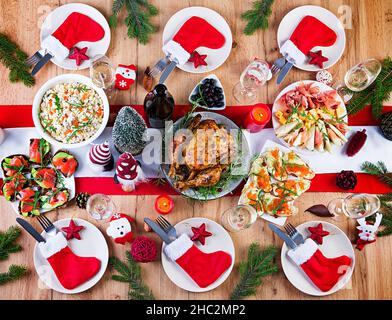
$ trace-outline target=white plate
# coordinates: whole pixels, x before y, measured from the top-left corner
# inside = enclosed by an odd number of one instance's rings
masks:
[[[109,47],[111,35],[110,34],[110,29],[106,19],[98,10],[91,6],[80,3],[72,3],[70,4],[62,5],[51,12],[44,21],[41,28],[40,39],[41,43],[46,37],[50,35],[63,23],[67,16],[73,12],[78,12],[88,16],[101,25],[105,33],[104,37],[100,41],[94,42],[82,41],[74,45],[79,48],[88,47],[87,54],[91,60],[84,61],[80,66],[76,66],[75,60],[68,59],[60,60],[54,57],[50,60],[58,66],[64,69],[71,70],[79,70],[89,68],[94,58],[99,55],[104,55],[107,51]]]
[[[77,225],[86,227],[80,232],[81,240],[73,239],[68,241],[68,245],[75,254],[82,257],[95,257],[101,261],[101,267],[98,273],[92,278],[75,289],[69,290],[64,288],[60,283],[51,267],[45,258],[42,256],[37,244],[35,246],[33,256],[35,269],[41,281],[45,283],[45,285],[54,290],[61,293],[72,294],[84,292],[94,286],[101,279],[105,272],[108,264],[109,252],[105,238],[99,229],[89,222],[85,220],[77,218],[73,218],[73,219]],[[53,223],[60,233],[62,227],[67,227],[71,219],[67,218]],[[49,237],[44,231],[41,235],[45,238]]]
[[[191,227],[199,227],[202,223],[206,223],[206,230],[214,234],[210,237],[206,238],[206,242],[204,246],[197,241],[193,243],[201,250],[206,253],[216,252],[220,250],[228,253],[232,257],[232,261],[231,265],[216,281],[206,288],[201,288],[174,262],[167,258],[164,252],[165,244],[162,245],[162,252],[161,256],[163,268],[166,274],[173,283],[184,290],[192,292],[204,292],[212,290],[216,288],[224,282],[228,277],[233,269],[235,258],[235,251],[233,242],[228,232],[219,224],[209,219],[203,218],[190,218],[177,223],[175,226],[178,235],[186,233],[191,237],[193,235]]]
[[[311,83],[315,83],[321,90],[323,92],[334,90],[333,88],[323,83],[312,80],[302,80],[304,81],[299,81],[291,84],[281,91],[275,100],[272,109],[272,123],[275,132],[281,125],[275,116],[275,114],[279,109],[278,101],[284,94],[294,89],[301,83],[307,84]],[[292,147],[287,143],[283,139],[279,138],[282,144],[283,144],[289,148],[296,151],[299,155],[305,154],[310,155],[318,151],[317,150],[311,151],[304,148],[304,149],[297,147]],[[345,110],[346,115],[343,119],[346,124],[348,123],[347,109],[344,102],[341,97],[337,93],[336,98],[340,103],[340,107],[341,105]],[[331,143],[332,147],[332,150],[340,150],[344,148],[345,144],[342,146],[337,146]]]
[[[311,50],[313,51],[322,50],[324,56],[326,56],[329,60],[324,63],[324,68],[320,68],[317,66],[306,63],[295,65],[298,68],[307,71],[313,71],[315,72],[324,69],[328,69],[334,65],[341,57],[345,49],[346,39],[345,31],[339,19],[330,11],[322,7],[310,5],[307,5],[298,7],[289,12],[281,21],[278,30],[277,37],[279,48],[291,37],[291,35],[301,20],[308,15],[315,17],[333,30],[334,30],[337,35],[337,39],[334,45],[327,47],[316,47]]]
[[[211,78],[216,80],[216,87],[218,87],[222,89],[223,90],[222,93],[224,98],[223,101],[224,105],[221,107],[207,107],[203,105],[197,104],[198,107],[208,110],[212,111],[219,110],[224,110],[226,107],[226,97],[223,86],[218,77],[214,74],[211,74],[201,79],[191,92],[188,98],[188,100],[192,105],[193,103],[193,101],[191,99],[192,95],[196,94],[196,91],[199,85],[206,79],[211,79]]]
[[[303,271],[287,256],[288,248],[284,242],[281,253],[281,262],[283,270],[287,278],[295,288],[309,295],[318,296],[324,296],[332,294],[342,289],[350,281],[355,265],[355,255],[353,247],[350,241],[344,232],[336,226],[330,223],[322,221],[313,221],[304,223],[295,228],[307,239],[310,235],[307,227],[314,227],[321,223],[323,224],[323,228],[331,234],[325,237],[324,238],[323,244],[319,246],[322,253],[327,257],[331,258],[346,255],[352,259],[352,264],[345,274],[341,277],[336,285],[328,292],[324,292],[315,286]]]
[[[49,80],[40,87],[35,96],[32,107],[32,116],[35,127],[40,135],[52,145],[62,148],[69,149],[78,148],[89,144],[99,137],[104,130],[107,124],[109,117],[110,110],[109,109],[109,103],[106,95],[103,89],[100,88],[95,85],[90,78],[81,75],[75,74],[63,74],[53,78]],[[96,91],[102,100],[104,112],[103,120],[101,125],[93,136],[86,140],[78,143],[70,144],[64,143],[59,141],[55,139],[44,131],[38,116],[42,98],[47,91],[52,88],[56,85],[60,83],[65,83],[68,82],[78,82],[86,85]]]
[[[229,26],[224,18],[214,10],[204,7],[189,7],[176,12],[167,22],[163,31],[163,44],[166,44],[176,33],[187,20],[193,16],[197,16],[203,18],[224,35],[226,41],[223,47],[219,49],[212,49],[201,47],[197,49],[198,53],[202,55],[207,54],[206,61],[208,65],[194,68],[193,63],[188,62],[183,65],[177,65],[178,68],[184,71],[192,73],[203,73],[212,71],[222,65],[226,60],[230,54],[232,46],[232,34]]]

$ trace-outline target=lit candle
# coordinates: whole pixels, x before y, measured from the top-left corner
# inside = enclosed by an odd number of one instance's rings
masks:
[[[173,211],[174,206],[174,202],[169,196],[165,195],[160,195],[162,196],[158,196],[155,201],[155,210],[160,214],[168,214]]]
[[[244,127],[250,131],[252,133],[258,132],[265,127],[266,124],[270,121],[271,117],[271,112],[270,108],[266,105],[259,105],[252,108],[252,109],[247,116],[245,120]]]

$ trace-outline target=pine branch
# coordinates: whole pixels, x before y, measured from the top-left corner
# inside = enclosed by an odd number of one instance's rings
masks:
[[[26,86],[30,87],[34,85],[35,81],[29,72],[29,68],[25,62],[27,55],[13,42],[4,34],[0,33],[0,61],[4,66],[10,70],[9,75],[9,80],[13,83],[18,81],[22,81]]]
[[[271,8],[274,0],[260,0],[253,2],[252,9],[245,12],[241,15],[241,18],[246,21],[247,21],[247,25],[244,29],[244,34],[251,35],[255,33],[259,29],[267,29],[269,24],[268,23],[268,19],[272,13],[272,9]]]
[[[110,265],[118,272],[121,274],[119,275],[112,275],[112,279],[116,281],[127,283],[129,284],[129,288],[128,297],[131,300],[155,300],[155,299],[150,289],[146,286],[141,278],[141,269],[137,262],[131,256],[130,252],[126,252],[126,263],[122,262],[122,261],[115,257],[111,257],[109,260]]]
[[[375,81],[371,86],[364,90],[358,93],[355,93],[354,96],[347,107],[348,114],[354,114],[358,112],[363,109],[366,105],[371,104],[372,106],[372,113],[375,118],[379,118],[381,116],[383,107],[383,102],[389,100],[392,92],[392,60],[389,56],[383,59],[382,65],[382,69],[379,75]]]
[[[150,34],[155,33],[158,29],[150,22],[150,18],[158,14],[158,9],[146,0],[114,0],[112,7],[112,14],[109,18],[109,25],[115,28],[117,25],[117,16],[124,6],[128,14],[125,19],[125,23],[128,29],[127,34],[129,38],[137,38],[140,44],[144,44],[148,43]]]
[[[25,266],[11,265],[6,273],[0,273],[0,285],[2,285],[6,283],[11,281],[16,280],[22,277],[28,273],[28,269]]]
[[[16,226],[11,226],[5,233],[1,232],[0,233],[0,260],[6,260],[9,256],[10,253],[14,253],[19,251],[21,250],[21,246],[17,244],[14,243],[21,233],[21,230]]]
[[[376,165],[372,163],[367,161],[368,162],[364,162],[361,166],[361,170],[368,174],[377,176],[379,180],[391,186],[392,186],[392,173],[388,172],[388,170],[384,162],[380,161],[378,161]]]
[[[388,193],[390,194],[379,195],[378,198],[380,199],[381,205],[380,211],[383,215],[383,217],[381,223],[382,228],[377,234],[378,237],[382,237],[387,236],[392,234],[392,203],[391,205],[392,199],[392,193]],[[367,217],[367,221],[375,222],[375,215],[373,215],[368,218]]]
[[[250,245],[248,252],[248,260],[240,263],[239,269],[241,277],[240,281],[234,289],[230,296],[230,300],[238,300],[250,295],[254,295],[256,293],[257,287],[262,284],[262,278],[272,274],[278,272],[278,267],[273,261],[277,253],[277,249],[272,246],[268,247],[264,250],[261,250],[260,246],[256,243]]]

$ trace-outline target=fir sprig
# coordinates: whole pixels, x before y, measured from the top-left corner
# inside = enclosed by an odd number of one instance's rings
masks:
[[[2,285],[6,283],[11,281],[16,280],[22,277],[26,274],[27,274],[28,270],[25,266],[11,265],[8,270],[8,271],[4,273],[0,273],[0,285]]]
[[[141,269],[137,262],[133,258],[128,250],[126,253],[126,263],[122,262],[122,261],[115,257],[111,257],[109,261],[110,265],[120,274],[112,275],[112,279],[116,281],[127,283],[129,284],[129,288],[128,297],[131,300],[155,300],[155,299],[151,291],[144,283],[141,277]]]
[[[251,35],[257,31],[255,30],[262,29],[267,29],[269,24],[268,23],[268,19],[272,13],[272,9],[271,8],[274,0],[261,0],[253,2],[253,8],[243,13],[240,17],[248,23],[244,29],[244,34]]]
[[[20,236],[21,232],[21,230],[16,226],[12,226],[5,232],[0,232],[0,260],[4,260],[8,259],[10,253],[14,253],[17,252],[21,250],[21,246],[15,243],[16,239]]]
[[[248,260],[240,263],[239,269],[241,277],[240,281],[231,294],[230,299],[234,300],[238,300],[256,293],[257,287],[262,284],[262,278],[272,274],[278,272],[278,267],[273,261],[277,253],[277,249],[272,246],[268,247],[263,251],[257,243],[254,243],[250,245],[248,252]]]
[[[114,0],[112,7],[112,14],[109,19],[109,25],[115,28],[117,25],[117,16],[123,7],[125,7],[128,14],[125,19],[125,23],[128,29],[127,34],[129,38],[136,38],[142,44],[148,43],[150,34],[155,33],[158,29],[150,22],[150,18],[158,14],[158,9],[154,5],[150,4],[148,0]]]
[[[388,172],[388,170],[384,162],[380,161],[379,161],[375,164],[372,163],[367,161],[368,162],[364,162],[361,166],[361,170],[368,174],[377,176],[379,180],[391,186],[392,186],[392,173]]]
[[[25,62],[27,55],[13,42],[4,34],[0,33],[0,61],[4,66],[10,70],[9,75],[9,79],[12,83],[16,82],[21,81],[28,87],[34,86],[35,81],[29,72],[29,68]]]
[[[354,96],[347,107],[348,114],[354,114],[360,111],[367,105],[371,104],[373,116],[378,119],[382,114],[383,102],[389,100],[392,90],[392,58],[388,56],[383,60],[382,65],[382,69],[379,75],[373,84],[366,89],[360,92],[354,94]]]
[[[378,237],[382,237],[387,236],[392,234],[392,193],[388,193],[388,194],[379,195],[378,197],[380,201],[381,205],[380,211],[383,215],[383,217],[381,223],[382,229],[378,231],[377,235]],[[368,218],[367,217],[367,221],[375,222],[375,215],[373,215]]]

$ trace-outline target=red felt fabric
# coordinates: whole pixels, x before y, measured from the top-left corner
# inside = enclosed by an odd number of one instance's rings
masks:
[[[89,17],[83,14],[76,12],[72,12],[64,21],[52,34],[55,38],[59,40],[67,49],[70,49],[80,41],[84,41],[95,42],[101,40],[104,36],[105,32],[101,25]]]
[[[189,250],[184,253],[181,257],[176,260],[176,263],[196,282],[199,287],[203,288],[207,287],[213,283],[230,267],[232,260],[231,256],[227,253],[222,251],[219,251],[211,253],[205,253],[193,245]]]
[[[303,270],[311,280],[321,291],[326,292],[332,289],[336,284],[340,278],[342,276],[346,273],[347,267],[351,265],[351,258],[347,256],[342,256],[334,258],[328,258],[324,256],[320,250],[317,250],[311,258],[300,266]]]
[[[332,46],[336,42],[337,36],[335,32],[330,28],[316,18],[312,16],[305,16],[298,25],[292,34],[290,39],[297,47],[300,51],[306,55],[316,46],[327,47]]]
[[[174,41],[178,43],[189,53],[191,53],[200,47],[204,47],[214,49],[218,49],[222,47],[225,43],[225,37],[215,28],[208,22],[204,19],[196,16],[193,16],[186,21],[181,27],[173,38]]]
[[[80,257],[74,254],[68,246],[67,246],[47,259],[62,286],[67,289],[71,290],[79,286],[87,281],[97,274],[101,266],[101,261],[94,257]]]

